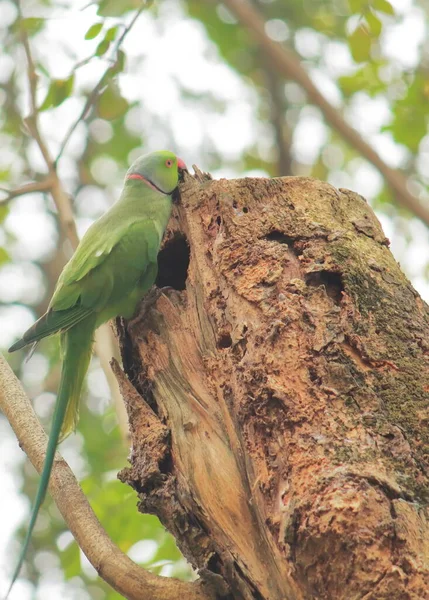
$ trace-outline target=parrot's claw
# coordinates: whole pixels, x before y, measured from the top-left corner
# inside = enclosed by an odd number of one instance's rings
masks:
[[[166,292],[170,292],[176,289],[170,286],[165,286],[161,288],[158,288],[161,293],[161,294],[166,295]]]

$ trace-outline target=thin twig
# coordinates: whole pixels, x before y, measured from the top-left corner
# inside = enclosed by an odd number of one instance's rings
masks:
[[[4,188],[0,188],[0,192],[2,192],[6,194],[4,198],[0,199],[0,205],[5,205],[11,200],[17,197],[28,194],[38,192],[50,192],[52,187],[52,181],[49,176],[41,181],[31,182],[23,185],[17,188],[10,190]]]
[[[338,110],[332,106],[314,84],[295,53],[285,46],[270,39],[265,32],[265,23],[256,9],[246,0],[224,0],[224,3],[229,9],[249,31],[262,50],[270,60],[271,66],[286,78],[294,80],[306,91],[309,101],[319,108],[326,119],[341,136],[367,160],[377,168],[393,192],[399,204],[406,208],[417,216],[429,227],[429,210],[409,191],[407,180],[403,173],[388,166],[377,153],[361,136],[357,131],[346,122]],[[209,0],[212,5],[214,0]]]
[[[121,436],[127,448],[129,448],[129,432],[128,417],[123,398],[120,392],[117,380],[110,366],[110,363],[113,357],[118,360],[120,359],[118,345],[115,339],[114,333],[109,323],[108,323],[96,329],[95,336],[94,350],[99,359],[101,367],[106,377],[115,411]]]
[[[277,154],[277,170],[276,175],[281,176],[292,175],[292,158],[291,151],[292,139],[290,129],[285,118],[287,103],[284,91],[284,86],[283,77],[279,74],[277,70],[272,68],[267,57],[263,56],[263,69],[268,91],[270,95],[270,117],[271,123],[274,129]],[[261,5],[261,0],[256,0],[256,4],[264,17],[264,6]]]
[[[179,598],[186,598],[190,600],[214,600],[209,591],[199,583],[186,583],[173,579],[157,576],[138,566],[112,542],[97,519],[70,468],[61,456],[57,453],[49,483],[49,490],[75,539],[100,576],[125,598],[132,600],[175,600]],[[21,385],[4,358],[0,354],[0,409],[8,419],[23,449],[36,469],[40,473],[45,460],[47,437]]]
[[[58,177],[55,165],[53,161],[48,147],[40,133],[38,121],[37,96],[37,75],[35,66],[26,29],[21,24],[20,31],[21,40],[25,51],[27,62],[27,75],[29,83],[30,101],[30,106],[31,110],[30,114],[24,121],[30,134],[36,142],[47,166],[48,172],[48,177],[51,182],[51,191],[54,202],[58,211],[60,223],[71,242],[73,247],[76,248],[78,244],[78,238],[71,205],[69,198]],[[17,5],[19,13],[20,23],[22,20],[22,15],[19,0],[18,0]]]
[[[124,29],[116,43],[113,51],[114,61],[104,72],[95,86],[92,90],[87,99],[81,112],[76,120],[70,127],[62,143],[55,162],[57,165],[70,139],[80,122],[84,120],[95,103],[100,93],[104,87],[112,71],[114,70],[117,63],[120,49],[125,38],[132,28],[142,12],[147,6],[147,4],[143,4],[135,14],[131,21]]]
[[[27,62],[27,73],[29,84],[31,113],[24,121],[25,124],[29,132],[36,142],[48,167],[51,167],[52,163],[48,148],[43,139],[41,138],[38,125],[37,96],[37,74],[32,56],[27,33],[25,28],[21,27],[20,31],[21,35],[21,40],[25,51]]]
[[[283,85],[277,72],[267,65],[265,70],[267,85],[270,95],[270,114],[271,122],[275,132],[276,145],[278,153],[277,160],[277,171],[279,176],[292,175],[291,137],[287,123],[284,116],[286,111],[285,99],[283,92]]]

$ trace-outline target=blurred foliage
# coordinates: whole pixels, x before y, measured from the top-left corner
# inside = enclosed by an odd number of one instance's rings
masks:
[[[72,250],[60,234],[52,199],[37,193],[7,201],[7,190],[42,179],[47,170],[22,120],[28,113],[28,84],[20,31],[27,31],[36,64],[41,131],[55,157],[80,113],[85,112],[58,163],[59,173],[73,201],[80,232],[116,199],[126,167],[140,152],[165,147],[175,149],[189,163],[226,174],[311,175],[364,193],[378,210],[389,216],[401,235],[412,243],[407,213],[398,209],[380,177],[322,121],[319,111],[309,106],[298,85],[282,79],[225,5],[204,0],[158,0],[148,5],[119,50],[116,43],[140,6],[141,0],[103,0],[77,7],[57,0],[22,2],[23,20],[11,0],[0,0],[0,41],[3,52],[0,61],[0,187],[5,189],[0,196],[0,328],[4,333],[0,345],[5,348],[45,310],[57,278]],[[429,48],[427,37],[429,10],[427,3],[377,0],[253,0],[265,21],[267,36],[294,49],[319,86],[369,142],[379,144],[386,161],[410,174],[416,192],[427,198],[429,148],[428,125],[429,101]],[[87,399],[83,404],[78,435],[67,440],[63,447],[104,527],[125,553],[141,540],[153,540],[155,551],[145,566],[159,572],[192,577],[173,541],[154,517],[137,513],[135,492],[115,480],[115,473],[125,465],[127,452],[102,388],[99,367],[94,360]],[[120,597],[89,570],[51,500],[46,499],[24,575],[42,590],[46,577],[65,578],[62,597],[109,599]],[[58,381],[59,359],[56,340],[46,340],[26,365],[23,352],[9,359],[28,390],[44,423],[48,426]],[[26,464],[23,492],[33,499],[38,479]],[[92,92],[100,80],[99,94]]]

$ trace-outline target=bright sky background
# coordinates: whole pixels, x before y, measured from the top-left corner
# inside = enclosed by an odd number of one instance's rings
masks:
[[[206,38],[202,25],[183,17],[182,4],[175,0],[159,0],[160,20],[147,11],[127,39],[124,48],[129,56],[129,71],[120,78],[121,90],[129,100],[143,100],[143,105],[152,107],[150,113],[136,107],[127,118],[127,127],[144,133],[148,144],[128,158],[130,162],[141,152],[167,147],[177,151],[189,166],[195,163],[205,170],[204,159],[212,146],[221,154],[225,162],[213,176],[238,177],[245,174],[237,166],[241,153],[257,140],[259,155],[268,156],[272,151],[272,134],[254,119],[257,99],[254,91],[218,58],[216,47]],[[41,198],[37,195],[20,198],[13,203],[5,228],[18,238],[12,253],[15,262],[0,270],[0,302],[17,302],[30,298],[36,303],[42,293],[43,273],[30,261],[54,252],[57,240],[55,222],[46,212]],[[28,500],[16,493],[21,484],[18,467],[25,459],[6,420],[0,418],[0,479],[3,483],[0,498],[0,596],[9,582],[11,552],[18,551],[18,545],[10,543],[14,530],[29,514]],[[89,25],[96,20],[94,7],[79,11],[87,2],[77,2],[74,13],[60,9],[50,19],[47,29],[35,49],[56,77],[68,77],[72,64],[90,54],[96,43],[83,40]],[[429,249],[428,230],[416,219],[406,224],[379,215],[386,234],[392,241],[392,251],[424,299],[429,300],[429,285],[424,275]],[[387,122],[389,115],[386,101],[359,94],[346,116],[392,167],[400,167],[406,157],[388,134],[379,134],[380,123]],[[408,15],[405,20],[385,33],[383,43],[388,54],[404,67],[411,68],[417,63],[419,46],[427,35],[421,10],[410,0],[391,0],[397,12]],[[87,189],[76,199],[80,235],[117,197],[123,175],[109,159],[101,158],[93,167],[93,174],[106,191],[95,188]],[[327,140],[327,130],[316,107],[307,106],[293,136],[294,152],[306,168]],[[334,168],[330,180],[333,185],[353,189],[370,200],[381,187],[381,179],[377,171],[362,160],[356,158],[352,176],[342,171],[343,156],[331,151]],[[325,49],[328,68],[311,73],[316,83],[333,103],[340,106],[342,101],[331,76],[353,72],[353,66],[347,48],[332,41]],[[70,99],[52,113],[42,114],[41,126],[54,153],[82,105],[79,99]],[[6,347],[34,321],[34,315],[27,307],[0,308],[0,346]],[[59,569],[56,582],[49,581],[39,587],[36,599],[89,600],[87,592],[64,583]],[[60,166],[60,174],[71,189],[76,176],[73,160],[82,151],[82,131],[78,129]],[[47,366],[44,356],[36,353],[24,368],[24,384],[39,392]],[[298,34],[298,51],[309,58],[320,51],[320,41],[314,31],[304,30]],[[82,469],[78,435],[61,445],[61,451],[78,476]],[[78,70],[76,83],[80,88],[91,85],[105,67],[101,60]],[[12,185],[19,185],[20,164],[3,143],[0,152],[0,165],[14,163],[16,178]],[[0,1],[1,28],[13,21],[15,8],[9,1]],[[94,365],[89,383],[92,391],[106,400],[106,387],[100,388],[100,370]],[[180,94],[181,86],[192,93],[206,94],[214,100],[196,106]],[[22,579],[14,589],[10,600],[29,600],[32,590]],[[92,125],[91,134],[97,139],[109,139],[111,126],[101,121]],[[19,61],[24,57],[0,56],[0,78]],[[55,396],[36,397],[36,408],[40,413],[50,409]],[[268,32],[287,40],[288,29],[271,22]],[[43,166],[35,147],[31,155],[32,164]],[[295,84],[287,83],[288,94],[302,94]],[[149,543],[138,549],[138,556],[152,551]],[[33,4],[27,6],[26,17],[38,14]],[[27,107],[28,97],[23,87],[22,105]],[[403,231],[411,233],[411,242],[405,243]],[[220,112],[217,102],[225,103]],[[261,171],[245,175],[264,175]],[[159,121],[167,127],[157,127]]]

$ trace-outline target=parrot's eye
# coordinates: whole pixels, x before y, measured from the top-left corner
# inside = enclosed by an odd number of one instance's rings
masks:
[[[173,164],[173,160],[169,159],[167,159],[165,163],[165,165],[169,168],[171,168]]]

